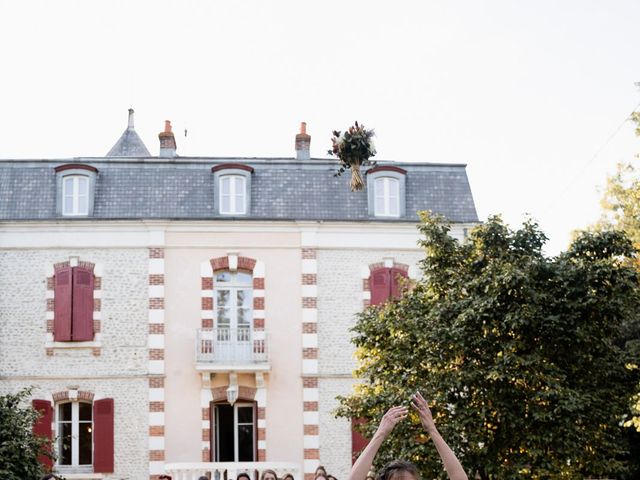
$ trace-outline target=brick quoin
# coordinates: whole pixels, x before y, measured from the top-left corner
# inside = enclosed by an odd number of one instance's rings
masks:
[[[46,285],[47,290],[54,290],[55,286],[53,277],[47,277],[46,281],[47,287]],[[94,283],[94,287],[95,289],[95,285]]]
[[[101,277],[94,277],[94,290],[101,290]]]
[[[46,311],[54,312],[54,299],[47,299],[46,302]]]
[[[369,279],[367,278],[368,279],[363,279],[363,290],[366,291],[370,291]]]
[[[160,309],[164,309],[164,298],[150,298],[149,301],[149,309],[154,309],[152,310]]]
[[[164,450],[150,450],[149,453],[149,459],[152,461],[164,461],[165,457],[165,453]]]
[[[204,310],[213,310],[213,298],[211,297],[202,297],[201,300],[201,309]]]
[[[164,285],[164,275],[162,274],[150,274],[149,277],[149,285]]]
[[[261,318],[257,318],[253,320],[253,324],[254,328],[259,329],[263,329],[265,324],[265,320]]]
[[[310,459],[319,459],[319,449],[304,449],[304,458],[305,460]]]
[[[101,310],[101,299],[97,298],[94,298],[93,303],[94,301],[94,306],[93,311],[96,312],[100,312]]]
[[[264,310],[264,297],[254,297],[253,300],[253,308],[256,310]]]
[[[318,411],[318,402],[303,402],[303,411],[309,411],[313,412]]]
[[[101,349],[97,347],[92,347],[92,355],[98,357],[96,356],[101,356]]]
[[[149,334],[164,334],[164,324],[149,324]]]
[[[258,449],[258,461],[262,462],[266,461],[266,453],[264,450],[260,449],[259,451]]]
[[[149,258],[155,259],[159,259],[164,258],[164,249],[162,248],[150,248],[149,251]]]
[[[210,409],[208,408],[202,408],[202,420],[210,420]]]
[[[266,438],[266,434],[265,429],[261,428],[259,428],[258,431],[258,440],[265,440]]]
[[[100,333],[101,331],[101,321],[99,320],[93,320],[93,329],[95,333]]]
[[[317,425],[304,425],[304,435],[318,435],[319,433],[319,426]]]
[[[318,349],[316,348],[303,348],[303,358],[306,359],[317,359],[318,357]]]
[[[53,329],[54,321],[52,320],[47,320],[46,323],[46,332],[49,333],[53,333],[54,330]]]
[[[303,333],[317,333],[317,324],[314,322],[308,322],[302,324]]]
[[[202,438],[201,436],[202,441],[208,441],[210,438],[210,429],[202,429]]]
[[[149,435],[152,436],[164,436],[164,426],[150,426],[149,429]]]
[[[317,275],[315,274],[302,274],[302,284],[305,285],[316,285],[317,283]]]
[[[210,452],[208,448],[202,451],[202,461],[204,462],[208,462],[211,460],[210,456]]]
[[[212,329],[213,327],[213,319],[202,319],[201,326],[202,324],[202,328],[208,329]]]
[[[262,420],[266,418],[266,412],[264,407],[258,407],[257,410],[257,415],[259,420]]]
[[[164,349],[149,349],[149,358],[152,360],[164,360]]]
[[[152,412],[164,412],[164,402],[156,401],[151,401],[153,402],[149,402],[149,411]]]
[[[263,290],[265,287],[265,282],[263,277],[257,277],[253,278],[253,288],[259,290]]]
[[[53,356],[54,354],[54,349],[52,348],[46,348],[46,355],[49,356]]]
[[[302,259],[316,259],[316,250],[312,248],[302,248]]]
[[[318,388],[318,378],[316,377],[306,377],[304,378],[303,379],[303,387],[306,388]]]
[[[302,304],[303,308],[308,308],[313,309],[317,308],[317,298],[315,297],[303,297],[302,300]]]
[[[154,377],[156,378],[149,378],[149,388],[164,388],[164,378],[158,377]]]
[[[212,290],[213,288],[213,278],[211,277],[201,277],[201,289],[204,290]]]

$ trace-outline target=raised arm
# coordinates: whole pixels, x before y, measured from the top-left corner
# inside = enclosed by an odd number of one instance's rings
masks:
[[[407,408],[402,406],[397,406],[389,409],[383,417],[378,428],[373,437],[355,462],[352,468],[349,476],[349,480],[365,480],[371,468],[375,456],[384,440],[391,432],[397,423],[407,417]]]
[[[423,427],[430,436],[440,456],[450,480],[468,480],[466,473],[454,453],[446,443],[439,433],[436,427],[429,407],[427,402],[420,393],[416,393],[412,398],[412,406],[417,410]]]

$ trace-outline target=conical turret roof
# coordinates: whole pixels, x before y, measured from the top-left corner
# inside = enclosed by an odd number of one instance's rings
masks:
[[[150,154],[143,142],[134,129],[134,110],[129,108],[128,126],[119,139],[107,154],[106,157],[150,157]]]

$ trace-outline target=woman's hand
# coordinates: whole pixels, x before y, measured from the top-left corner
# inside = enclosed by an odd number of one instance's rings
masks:
[[[397,424],[407,416],[408,412],[407,408],[403,406],[396,406],[390,408],[385,414],[382,418],[379,426],[377,432],[385,437],[390,433]]]
[[[433,420],[432,414],[427,402],[418,391],[411,399],[411,403],[414,409],[418,412],[422,426],[429,433],[430,433],[436,430],[435,424]]]

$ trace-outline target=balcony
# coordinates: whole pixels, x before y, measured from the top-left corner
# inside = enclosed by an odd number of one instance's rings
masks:
[[[213,480],[236,480],[238,473],[248,473],[253,480],[258,480],[264,470],[269,469],[274,470],[277,474],[278,478],[283,478],[284,475],[291,474],[295,480],[302,480],[302,473],[299,465],[294,463],[276,462],[200,462],[198,463],[168,463],[164,466],[166,474],[171,476],[173,480],[197,480],[199,476],[204,475]]]
[[[196,337],[196,370],[203,372],[264,372],[270,369],[268,346],[268,332],[264,329],[245,327],[233,328],[220,327],[208,329],[198,329]]]

